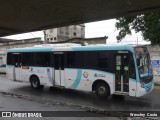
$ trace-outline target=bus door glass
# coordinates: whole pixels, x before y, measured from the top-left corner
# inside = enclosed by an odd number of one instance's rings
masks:
[[[21,54],[19,53],[13,53],[14,69],[14,80],[21,80]]]
[[[121,92],[122,94],[122,92],[126,93],[124,92],[129,92],[129,55],[127,54],[120,54],[116,55],[116,65],[115,80],[115,91],[117,92]]]
[[[61,86],[65,86],[64,75],[64,56],[63,52],[54,52],[54,69],[55,73],[54,71],[55,75],[54,74],[55,78],[54,76],[54,83],[55,81],[54,85]]]

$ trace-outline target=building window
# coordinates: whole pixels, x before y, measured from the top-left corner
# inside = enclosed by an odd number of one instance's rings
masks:
[[[55,40],[58,38],[54,37],[54,41]]]
[[[54,38],[50,38],[51,42],[53,39]]]
[[[73,35],[75,38],[77,36],[76,32],[74,32]]]

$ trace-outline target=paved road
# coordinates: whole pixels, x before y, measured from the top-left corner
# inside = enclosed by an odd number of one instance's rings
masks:
[[[47,101],[51,100],[55,102],[60,102],[61,104],[65,104],[75,106],[87,108],[88,107],[102,109],[106,111],[160,111],[160,93],[157,93],[153,92],[144,96],[140,98],[126,97],[110,97],[109,99],[105,100],[100,100],[97,96],[93,94],[80,92],[69,90],[63,90],[55,88],[44,87],[43,89],[39,90],[35,90],[31,89],[30,84],[28,83],[12,82],[14,81],[7,80],[5,75],[0,75],[0,89],[1,93],[2,91],[19,95],[32,97],[37,99],[41,99],[42,100]]]
[[[14,96],[5,94],[0,94],[0,116],[2,115],[1,111],[4,112],[4,111],[11,112],[11,114],[12,118],[3,118],[5,117],[0,118],[0,120],[19,120],[23,118],[23,120],[29,120],[27,119],[34,120],[54,120],[52,119],[60,120],[64,120],[64,117],[60,117],[69,113],[72,115],[70,116],[74,115],[73,111],[76,111],[77,116],[79,115],[83,115],[82,109],[68,106],[66,106],[58,104],[51,105],[51,104],[45,102],[45,103],[41,101],[31,100],[26,99],[22,98],[18,98]],[[82,120],[82,119],[83,118],[83,120],[94,120],[100,119],[103,120],[107,120],[111,119],[111,117],[101,117],[97,115],[96,117],[95,114],[91,112],[86,112],[87,116],[89,114],[91,114],[89,117],[69,117],[65,117],[65,120]],[[41,116],[44,118],[35,118],[29,117],[30,115],[25,111],[27,111],[30,113],[39,113],[39,116]],[[59,117],[44,117],[47,112],[48,111],[55,111],[51,114],[49,115],[57,116]],[[24,111],[25,113],[27,118],[21,116]],[[16,112],[16,113],[20,113],[19,116],[21,118],[16,117],[17,114],[13,114]],[[113,120],[119,120],[118,118],[114,117],[112,117]],[[93,116],[95,117],[90,117],[90,116],[94,115]],[[58,111],[62,111],[61,113]],[[14,112],[14,113],[12,112],[13,110]],[[31,112],[32,111],[34,112]]]
[[[111,120],[109,119],[115,120],[119,120],[119,117],[106,117],[102,114],[95,114],[94,112],[90,112],[86,106],[86,108],[84,107],[69,103],[66,102],[68,101],[62,102],[64,101],[58,101],[54,99],[52,100],[48,98],[43,94],[50,93],[50,91],[53,91],[46,88],[43,90],[35,91],[33,90],[28,86],[29,84],[10,81],[6,79],[7,78],[3,75],[0,75],[0,115],[1,117],[1,112],[8,111],[12,111],[16,112],[16,111],[20,113],[28,111],[37,111],[42,114],[43,118],[24,118],[23,116],[23,120],[29,120],[27,119],[34,120],[54,120],[52,119],[61,120],[98,120],[96,119],[105,120]],[[22,118],[13,117],[11,118],[1,118],[0,116],[0,120],[21,120]],[[45,114],[53,115],[58,117],[44,117]],[[49,114],[47,111],[49,111],[49,112],[53,111],[54,112]],[[72,117],[74,116],[83,116],[81,117]],[[63,117],[60,116],[65,116]]]

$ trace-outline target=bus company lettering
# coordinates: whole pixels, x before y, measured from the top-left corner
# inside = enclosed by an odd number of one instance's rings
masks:
[[[95,77],[106,77],[106,75],[104,74],[95,73],[94,76]]]

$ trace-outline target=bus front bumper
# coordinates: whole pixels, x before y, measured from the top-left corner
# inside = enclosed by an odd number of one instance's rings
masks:
[[[153,90],[154,86],[154,83],[152,82],[145,84],[143,89],[141,86],[137,91],[136,93],[136,97],[140,97],[145,95]]]

